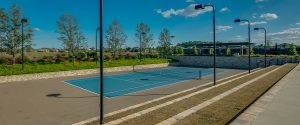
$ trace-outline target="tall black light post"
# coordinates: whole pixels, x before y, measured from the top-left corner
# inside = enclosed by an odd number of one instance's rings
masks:
[[[99,27],[100,25],[100,31],[99,29],[100,33],[100,122],[99,120],[100,124],[101,125],[102,125],[104,121],[104,105],[103,101],[104,101],[103,97],[104,89],[104,77],[103,79],[104,75],[104,53],[103,40],[104,42],[103,37],[103,23],[104,7],[104,0],[100,0],[100,23]]]
[[[248,53],[249,53],[248,56],[248,63],[249,67],[248,68],[250,74],[251,72],[251,22],[249,20],[245,19],[238,19],[234,20],[235,23],[246,22],[247,22],[248,26],[248,46],[249,46],[248,50],[249,48]]]
[[[206,5],[198,4],[200,5],[196,5],[195,8],[197,10],[205,9],[205,7],[212,7],[213,11],[213,34],[214,50],[214,85],[216,85],[216,27],[215,12],[215,7],[211,4]]]
[[[24,23],[27,23],[29,21],[26,19],[21,19],[21,23],[22,33],[22,40],[21,38],[22,42],[22,70],[24,70]]]
[[[140,57],[139,55],[140,62],[142,62],[142,40],[144,36],[146,33],[145,32],[141,32],[140,37],[140,42],[139,53]]]
[[[95,47],[96,45],[95,50],[96,54],[95,52],[95,57],[94,57],[96,61],[96,65],[98,62],[98,53],[97,55],[98,49],[98,32],[100,29],[101,28],[97,28],[96,30],[96,34],[95,38],[96,36],[95,43]]]
[[[264,51],[265,57],[264,61],[265,65],[264,63],[266,69],[267,65],[267,30],[264,28],[254,28],[254,30],[264,30],[265,36],[265,47],[264,45],[265,53]]]
[[[172,39],[174,39],[176,37],[173,35],[170,36],[171,40],[171,44],[172,43]],[[172,48],[171,50],[171,56],[172,54]],[[168,55],[169,55],[169,54],[168,53]]]

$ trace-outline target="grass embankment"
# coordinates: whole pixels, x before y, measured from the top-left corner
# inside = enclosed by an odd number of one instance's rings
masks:
[[[75,70],[90,69],[99,68],[99,61],[97,65],[95,62],[77,62],[74,64],[71,62],[64,62],[60,63],[47,63],[43,64],[41,63],[29,64],[25,64],[24,69],[23,71],[22,69],[22,65],[18,64],[14,65],[0,65],[0,76],[16,75],[23,74],[39,73],[48,72],[64,71]],[[143,59],[141,63],[138,59],[123,60],[105,61],[104,64],[105,68],[113,67],[126,66],[138,65],[151,64],[168,63],[174,61],[170,59],[154,58],[148,59]]]
[[[296,66],[296,64],[290,64],[268,75],[262,79],[260,79],[243,88],[232,94],[201,110],[195,113],[176,123],[176,125],[223,125],[228,124],[237,116],[267,91],[280,80]]]
[[[202,93],[196,95],[191,97],[161,108],[138,117],[129,120],[122,123],[120,124],[125,125],[153,125],[158,123],[186,110],[206,101],[231,89],[239,85],[245,83],[243,82],[248,81],[257,77],[276,68],[276,67],[266,69],[262,70],[250,75],[228,83]]]

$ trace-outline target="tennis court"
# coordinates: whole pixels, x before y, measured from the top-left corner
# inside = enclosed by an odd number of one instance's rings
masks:
[[[166,68],[155,69],[145,70],[134,70],[133,72],[117,74],[113,75],[106,75],[104,78],[104,97],[110,98],[125,95],[158,87],[174,84],[187,80],[200,79],[203,77],[208,76],[213,74],[213,70],[204,68],[200,68],[178,67],[168,67]],[[92,78],[88,78],[69,80],[63,82],[73,86],[96,94],[100,93],[99,77],[90,77]],[[217,70],[217,73],[222,73],[222,70]]]

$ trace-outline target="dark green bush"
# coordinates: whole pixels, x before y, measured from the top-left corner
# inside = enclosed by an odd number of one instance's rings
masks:
[[[12,63],[12,59],[8,56],[1,56],[0,59],[0,64],[11,64]]]
[[[85,52],[79,52],[77,55],[77,59],[82,61],[86,61],[87,59],[87,53]]]

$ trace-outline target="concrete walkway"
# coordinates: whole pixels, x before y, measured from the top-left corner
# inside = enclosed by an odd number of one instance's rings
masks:
[[[261,98],[255,103],[250,107],[234,121],[230,124],[233,125],[300,125],[300,117],[299,119],[300,113],[300,65],[299,65],[285,77],[275,86]]]

